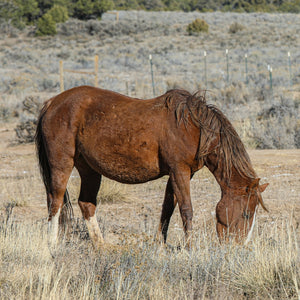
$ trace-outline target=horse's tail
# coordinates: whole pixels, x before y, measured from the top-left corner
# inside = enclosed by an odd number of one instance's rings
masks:
[[[42,109],[38,118],[36,131],[35,136],[35,140],[36,148],[40,171],[44,184],[47,194],[51,193],[51,171],[46,148],[42,126],[42,122],[45,114],[48,108],[51,103],[51,99],[44,104]],[[73,217],[73,209],[70,200],[69,195],[66,189],[64,196],[63,202],[63,206],[61,212],[59,222],[66,225]],[[50,206],[47,210],[49,211]]]

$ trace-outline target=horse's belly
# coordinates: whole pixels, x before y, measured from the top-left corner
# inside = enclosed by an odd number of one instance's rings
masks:
[[[109,169],[109,172],[105,172],[108,170],[102,170],[102,174],[107,177],[122,183],[132,184],[143,183],[152,180],[156,179],[162,176],[162,174],[161,174],[155,170],[152,170],[140,168],[140,169],[137,168],[129,170],[119,169],[118,172],[111,172]]]
[[[86,157],[87,160],[90,166],[98,172],[111,179],[124,183],[134,184],[135,183],[141,183],[149,181],[160,177],[166,174],[161,170],[157,153],[151,153],[151,151],[144,151],[137,153],[134,148],[128,149],[124,152],[121,152],[115,149],[111,149],[111,151],[101,151],[93,154],[93,156]]]

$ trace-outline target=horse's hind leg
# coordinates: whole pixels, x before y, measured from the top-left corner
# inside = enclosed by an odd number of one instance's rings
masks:
[[[48,242],[51,249],[55,247],[57,240],[59,228],[59,219],[61,212],[63,208],[64,196],[66,192],[67,183],[72,170],[72,165],[70,162],[70,167],[65,169],[64,171],[58,169],[53,167],[51,171],[51,176],[50,189],[47,193],[48,215]]]
[[[165,196],[163,204],[162,209],[159,227],[158,232],[158,237],[157,235],[158,240],[160,240],[162,234],[163,240],[166,243],[168,227],[169,227],[170,220],[176,206],[177,202],[171,182],[169,178],[167,185],[165,193]]]
[[[78,169],[81,179],[81,188],[79,197],[78,202],[87,226],[90,238],[91,238],[94,248],[99,249],[104,242],[97,220],[95,213],[97,201],[96,198],[100,187],[101,181],[101,175],[95,171],[86,163],[82,157],[75,163],[75,167]]]

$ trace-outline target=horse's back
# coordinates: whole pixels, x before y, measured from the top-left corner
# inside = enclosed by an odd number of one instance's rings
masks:
[[[161,113],[161,109],[164,105],[160,98],[144,100],[133,98],[108,90],[87,86],[79,86],[63,92],[60,94],[52,98],[47,106],[51,108],[47,110],[51,110],[53,115],[58,115],[63,114],[65,119],[78,116],[77,115],[89,118],[93,115],[99,113],[103,114],[104,113],[108,114],[111,113],[115,115],[117,112],[120,117],[123,117],[133,115],[137,118],[137,114],[142,117],[145,113],[147,115],[156,114],[159,110]]]

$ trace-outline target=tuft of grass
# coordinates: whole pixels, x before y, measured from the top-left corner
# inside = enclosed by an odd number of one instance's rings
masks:
[[[102,180],[100,189],[98,194],[97,201],[99,203],[115,203],[127,201],[129,199],[126,187],[126,185],[118,183],[118,182],[111,180],[107,178],[103,178]]]
[[[234,34],[240,31],[242,31],[246,28],[243,25],[237,22],[235,22],[231,24],[229,28],[229,33]]]

